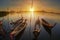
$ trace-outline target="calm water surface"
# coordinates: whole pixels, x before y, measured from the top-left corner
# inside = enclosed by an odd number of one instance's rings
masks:
[[[13,21],[15,21],[21,18],[22,15],[25,19],[28,19],[27,22],[28,23],[26,28],[23,34],[19,39],[20,40],[34,40],[34,38],[33,31],[35,22],[38,17],[39,17],[41,21],[41,18],[43,18],[47,21],[52,24],[57,23],[56,25],[52,30],[52,34],[50,36],[48,33],[41,24],[41,31],[37,40],[60,40],[60,15],[56,14],[48,13],[10,13],[12,14],[8,14],[8,15],[4,17],[0,17],[0,20],[4,19],[3,20],[5,25],[8,26],[7,24]],[[9,25],[9,26],[11,29],[13,25]],[[30,20],[31,18],[31,22],[30,24]],[[8,29],[7,28],[7,30],[8,30]]]

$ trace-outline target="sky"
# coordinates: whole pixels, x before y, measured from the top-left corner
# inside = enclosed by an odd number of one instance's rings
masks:
[[[14,11],[19,10],[23,10],[24,11],[29,10],[29,9],[32,5],[32,0],[0,0],[0,10],[8,10],[6,9],[12,10],[16,10]],[[60,12],[60,0],[33,0],[33,8],[34,6],[35,10],[39,11],[37,10],[44,10],[49,11]]]

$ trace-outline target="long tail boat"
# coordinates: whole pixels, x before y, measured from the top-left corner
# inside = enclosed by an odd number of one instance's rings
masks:
[[[20,18],[22,19],[20,19],[13,23],[17,23],[13,25],[15,26],[12,27],[15,27],[11,29],[11,31],[12,32],[9,34],[13,35],[11,33],[12,33],[16,31],[17,33],[18,35],[21,30],[22,32],[25,28],[26,26],[26,21],[23,20],[25,19]],[[2,25],[2,21],[0,21],[0,33],[5,39],[6,33],[7,32],[3,29]],[[19,32],[19,30],[19,28],[20,30]],[[18,32],[17,32],[17,31],[18,31]]]
[[[41,30],[40,25],[40,21],[39,16],[37,20],[36,20],[33,32],[34,37],[33,40],[38,40],[38,38],[40,34]]]
[[[55,28],[56,22],[54,25],[47,22],[46,20],[42,19],[40,20],[42,20],[42,24],[46,31],[50,34],[51,34],[51,30],[54,26]]]
[[[46,20],[42,19],[42,24],[43,26],[48,28],[51,29],[54,27],[55,27],[56,23],[54,25],[47,22]]]
[[[34,30],[34,32],[40,32],[40,21],[39,16],[35,23]],[[37,24],[38,26],[39,29],[37,29]]]
[[[15,28],[10,34],[10,39],[13,40],[14,40],[15,37],[23,31],[26,27],[26,24],[27,26],[26,19],[25,21]]]

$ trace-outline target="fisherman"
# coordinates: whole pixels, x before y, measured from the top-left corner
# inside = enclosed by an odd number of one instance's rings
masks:
[[[34,29],[35,31],[38,24],[39,28],[40,30],[40,21],[39,16],[35,23],[35,27]]]

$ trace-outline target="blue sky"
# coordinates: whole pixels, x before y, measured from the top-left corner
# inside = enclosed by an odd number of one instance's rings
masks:
[[[60,9],[60,0],[40,0],[47,3],[46,4],[46,5],[51,7],[55,7]]]
[[[5,10],[3,9],[8,8],[12,7],[10,8],[15,7],[20,7],[18,6],[23,7],[27,5],[27,4],[30,5],[31,1],[32,0],[0,0],[0,10]],[[37,3],[36,2],[37,5],[36,6],[40,4],[37,4],[39,2],[41,5],[39,6],[43,5],[42,10],[43,8],[43,7],[48,8],[52,8],[56,10],[60,11],[60,0],[34,0],[34,2],[37,1]],[[23,5],[22,6],[22,4],[23,4]]]

